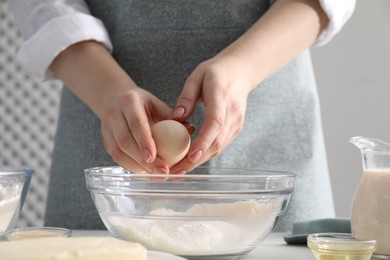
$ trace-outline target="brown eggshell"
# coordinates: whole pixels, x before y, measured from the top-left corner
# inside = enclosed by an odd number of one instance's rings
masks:
[[[180,161],[187,155],[190,145],[191,139],[187,129],[183,124],[174,120],[164,120],[159,122],[152,126],[151,132],[155,142],[157,150],[157,155],[165,161],[168,165],[170,167],[174,165]]]

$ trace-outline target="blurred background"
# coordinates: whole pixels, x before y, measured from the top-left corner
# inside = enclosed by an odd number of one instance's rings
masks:
[[[29,167],[35,170],[27,197],[20,217],[17,224],[19,227],[30,226],[42,226],[47,192],[49,170],[59,102],[60,86],[59,82],[43,83],[28,76],[16,61],[16,54],[21,42],[21,38],[14,24],[8,8],[8,0],[0,0],[0,167],[8,166]]]
[[[362,175],[362,166],[360,152],[355,146],[349,143],[349,138],[355,136],[375,137],[390,142],[390,0],[376,0],[374,1],[357,1],[357,5],[353,16],[340,33],[326,46],[312,48],[312,55],[322,109],[322,118],[336,209],[337,216],[349,217],[351,204],[355,190]]]
[[[389,119],[390,101],[390,0],[376,0],[374,1],[358,1],[354,15],[341,32],[326,46],[312,48],[312,54],[322,108],[322,117],[337,216],[342,217],[349,217],[351,205],[355,191],[362,174],[360,151],[348,142],[349,138],[357,135],[377,138],[390,142],[390,124]],[[59,82],[42,83],[26,75],[15,60],[15,56],[21,41],[8,10],[7,0],[0,0],[0,166],[22,166],[34,168],[35,172],[30,189],[18,226],[41,226],[46,196],[53,138],[55,131],[60,89]]]

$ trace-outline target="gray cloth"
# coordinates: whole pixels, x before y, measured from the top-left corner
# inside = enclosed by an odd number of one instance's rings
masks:
[[[342,218],[328,218],[326,219],[318,219],[306,221],[297,222],[293,224],[292,230],[290,235],[284,236],[285,242],[289,244],[299,245],[307,245],[307,235],[315,233],[338,233],[351,234],[351,226],[350,219]]]
[[[91,12],[102,20],[108,29],[114,48],[113,56],[135,81],[140,86],[146,89],[173,107],[186,78],[199,63],[213,56],[238,37],[269,8],[268,0],[132,0],[122,1],[88,0]],[[249,96],[244,131],[221,155],[207,163],[213,166],[241,167],[291,171],[297,174],[296,188],[287,211],[279,220],[276,230],[283,231],[291,230],[293,222],[334,216],[334,211],[321,126],[319,102],[309,52],[306,51],[296,59],[260,84]],[[48,201],[45,219],[45,226],[60,226],[76,229],[97,229],[104,228],[85,186],[83,171],[87,167],[115,165],[106,153],[102,144],[99,121],[89,109],[65,88],[62,95],[58,129],[56,135]],[[198,106],[196,113],[190,121],[199,127],[203,119],[204,107]]]

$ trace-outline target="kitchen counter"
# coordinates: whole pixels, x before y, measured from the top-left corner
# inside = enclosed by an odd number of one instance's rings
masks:
[[[259,260],[263,259],[268,260],[289,260],[293,259],[306,260],[313,260],[315,259],[309,248],[305,246],[297,246],[287,245],[283,239],[284,233],[271,233],[259,246],[247,255],[240,260]],[[75,230],[73,232],[73,236],[106,236],[110,235],[108,231],[89,231]]]

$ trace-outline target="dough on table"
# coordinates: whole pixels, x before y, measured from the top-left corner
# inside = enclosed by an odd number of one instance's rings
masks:
[[[147,260],[147,249],[140,244],[122,240],[111,237],[57,237],[53,238],[39,238],[0,242],[0,258],[6,260],[50,260],[54,259],[58,260],[62,259],[71,260],[105,260],[109,259],[122,260]]]

